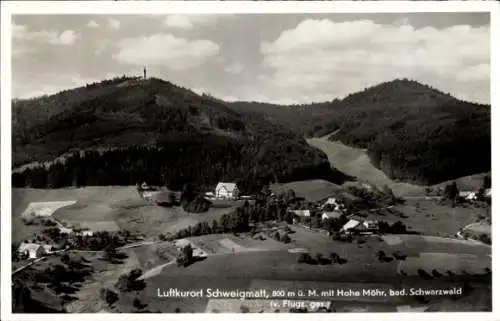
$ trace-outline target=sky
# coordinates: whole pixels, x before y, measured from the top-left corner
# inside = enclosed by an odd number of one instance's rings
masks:
[[[238,14],[160,15],[17,15],[12,17],[12,85],[14,98],[27,98],[52,93],[121,75],[136,76],[142,75],[143,66],[147,66],[148,74],[189,88],[199,93],[206,93],[230,101],[235,100],[258,101],[288,104],[329,101],[380,83],[398,78],[408,78],[427,84],[461,99],[490,104],[490,13],[372,13],[354,14],[338,13],[334,14]]]

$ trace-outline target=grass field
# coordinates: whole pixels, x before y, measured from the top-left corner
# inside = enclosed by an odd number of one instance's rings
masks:
[[[451,237],[455,235],[459,229],[475,221],[480,217],[491,217],[491,207],[452,207],[448,205],[442,205],[434,200],[407,200],[405,204],[396,206],[396,209],[406,216],[402,221],[412,230],[420,232],[424,234],[447,237]],[[391,221],[389,216],[386,221]],[[395,218],[397,221],[401,218]]]
[[[395,181],[390,179],[385,173],[373,166],[364,149],[355,148],[347,146],[339,142],[329,141],[326,136],[321,138],[312,138],[307,140],[310,145],[319,149],[325,152],[332,166],[348,175],[356,177],[361,180],[368,182],[378,187],[388,185],[394,192],[397,196],[414,195],[423,195],[425,192],[425,186],[421,186],[405,183]],[[486,173],[473,175],[464,177],[455,180],[460,190],[476,190],[481,187],[483,178]],[[444,182],[435,186],[443,187],[450,182]]]
[[[69,188],[52,190],[48,189],[12,189],[12,207],[13,241],[21,241],[30,237],[35,233],[39,233],[44,227],[38,226],[25,226],[21,219],[22,214],[28,207],[30,203],[43,202],[78,201],[74,204],[56,209],[51,216],[63,222],[68,222],[75,226],[82,227],[87,227],[95,231],[100,230],[115,231],[121,229],[145,234],[149,236],[156,236],[162,233],[174,233],[179,230],[202,221],[206,221],[210,223],[214,220],[218,220],[222,215],[232,212],[239,203],[235,202],[230,206],[217,206],[204,213],[187,213],[180,207],[174,207],[168,208],[151,205],[140,198],[135,187],[110,186],[106,187]]]
[[[281,193],[285,192],[290,189],[294,190],[297,197],[303,197],[307,200],[312,201],[318,201],[326,198],[330,196],[339,190],[341,186],[322,180],[308,180],[306,181],[299,181],[282,184],[274,184],[270,187],[273,192],[277,193]]]
[[[273,312],[264,308],[266,301],[219,300],[205,297],[197,298],[158,298],[157,289],[176,288],[180,290],[195,290],[211,288],[218,288],[222,290],[258,290],[263,289],[267,291],[280,290],[293,291],[313,289],[318,293],[313,296],[305,295],[302,300],[333,300],[338,312],[383,311],[397,311],[401,309],[412,310],[429,308],[417,303],[413,297],[344,297],[321,295],[321,291],[327,291],[333,289],[391,289],[405,287],[446,288],[455,281],[447,279],[424,280],[415,276],[402,277],[398,275],[399,265],[408,262],[406,268],[424,265],[427,269],[430,264],[447,264],[445,258],[438,253],[429,253],[409,258],[402,263],[395,261],[388,263],[377,262],[361,249],[357,253],[353,250],[347,254],[348,264],[319,266],[297,263],[297,254],[290,254],[286,250],[251,252],[237,252],[213,256],[184,268],[173,265],[166,266],[161,273],[147,279],[147,290],[137,294],[126,294],[120,301],[120,306],[123,311],[131,311],[131,301],[136,297],[149,304],[148,308],[154,311],[171,312],[178,308],[182,312],[240,312],[241,307],[248,308],[252,312]],[[460,262],[456,267],[473,258],[463,254],[460,258],[450,257],[450,261]],[[430,304],[443,298],[433,298]],[[410,241],[400,243],[407,246]]]

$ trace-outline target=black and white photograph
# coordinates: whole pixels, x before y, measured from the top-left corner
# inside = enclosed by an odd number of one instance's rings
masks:
[[[78,11],[76,3],[72,13],[12,13],[9,17],[10,30],[9,71],[9,105],[2,104],[2,137],[7,129],[11,137],[2,141],[2,166],[8,166],[2,180],[2,212],[2,293],[10,290],[8,308],[2,299],[2,315],[31,314],[242,313],[348,313],[493,312],[492,285],[492,16],[489,10],[418,12],[266,12],[219,11],[170,13],[158,3],[158,13]]]

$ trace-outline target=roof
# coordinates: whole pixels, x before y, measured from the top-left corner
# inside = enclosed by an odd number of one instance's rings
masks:
[[[19,252],[24,252],[29,251],[27,252],[37,251],[41,246],[45,251],[49,252],[53,246],[53,245],[42,244],[32,243],[21,243],[21,244],[18,249]]]
[[[331,204],[333,205],[338,203],[336,198],[332,197],[328,198],[325,202],[324,205]]]
[[[237,190],[237,184],[235,183],[233,183],[219,182],[216,188],[216,190],[222,189],[223,187],[226,191],[230,192],[233,192],[236,188]]]
[[[323,211],[322,216],[325,216],[329,218],[340,218],[342,214],[343,213],[337,212],[324,212]]]
[[[40,244],[32,243],[21,243],[18,250],[20,252],[30,251],[29,252],[33,251],[37,251],[40,246]]]
[[[354,220],[352,219],[348,221],[342,228],[344,230],[348,230],[353,228],[359,225],[360,223],[361,225],[360,221]]]

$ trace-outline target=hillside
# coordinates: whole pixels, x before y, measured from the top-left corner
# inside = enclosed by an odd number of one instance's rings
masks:
[[[435,184],[464,176],[491,171],[491,109],[489,105],[481,105],[458,100],[450,95],[414,81],[403,79],[380,84],[349,95],[343,99],[317,104],[294,106],[281,106],[257,103],[233,103],[235,110],[250,110],[267,118],[284,124],[299,134],[311,137],[330,135],[330,141],[339,141],[348,146],[365,149],[370,160],[375,167],[383,171],[391,179],[421,185]]]
[[[217,99],[206,96],[200,96],[191,91],[159,79],[145,79],[124,77],[92,84],[53,95],[27,100],[17,100],[13,102],[13,187],[36,187],[34,188],[95,185],[131,185],[144,180],[151,184],[160,185],[164,184],[173,189],[181,189],[186,182],[195,182],[202,187],[211,188],[220,180],[236,180],[243,191],[248,192],[259,189],[262,184],[270,181],[279,182],[319,178],[341,183],[343,174],[332,171],[324,153],[308,145],[304,138],[284,127],[266,120],[260,115],[236,111]]]

